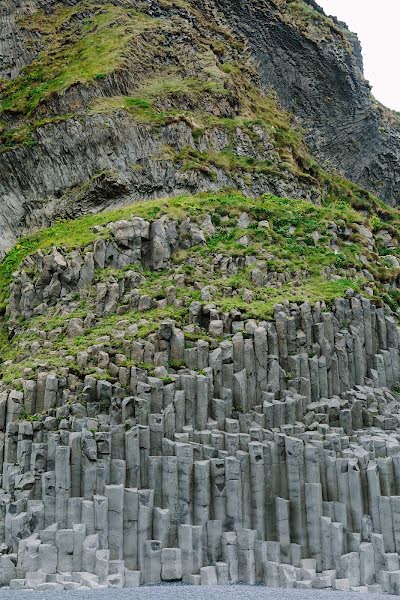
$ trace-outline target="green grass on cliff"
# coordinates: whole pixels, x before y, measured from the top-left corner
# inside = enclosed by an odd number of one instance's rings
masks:
[[[45,251],[54,245],[67,250],[86,247],[100,236],[110,237],[110,230],[105,227],[100,234],[93,231],[93,227],[137,216],[151,220],[166,215],[173,219],[181,220],[188,216],[192,219],[200,219],[209,214],[218,226],[216,234],[209,241],[209,248],[231,254],[251,254],[255,248],[267,249],[270,245],[278,262],[273,265],[277,270],[302,267],[317,275],[320,266],[332,264],[350,266],[356,261],[355,256],[364,250],[354,234],[354,241],[343,246],[338,256],[326,248],[329,223],[341,224],[351,230],[354,223],[369,223],[368,219],[344,201],[328,202],[323,206],[318,206],[306,201],[264,196],[257,199],[249,199],[238,193],[222,193],[218,194],[202,194],[141,202],[130,206],[95,214],[87,215],[72,221],[61,221],[53,226],[21,239],[7,254],[0,264],[0,302],[4,309],[13,272],[17,270],[25,257],[39,249]],[[246,233],[251,241],[250,248],[239,244],[237,239],[244,235],[243,231],[235,232],[234,223],[230,223],[229,234],[225,230],[225,225],[220,219],[234,219],[243,211],[249,212],[255,224]],[[273,240],[268,242],[269,233],[256,227],[256,221],[268,220],[272,226]],[[311,234],[317,230],[321,236],[321,243],[315,243]],[[289,235],[290,228],[294,228],[293,233]]]
[[[60,7],[50,16],[40,12],[36,13],[23,23],[24,28],[41,35],[44,47],[35,60],[22,70],[21,74],[13,80],[0,82],[0,111],[10,111],[29,115],[44,100],[54,93],[61,93],[76,83],[87,83],[104,77],[121,66],[129,40],[154,25],[155,20],[141,13],[135,13],[111,4],[98,4],[94,2],[80,2],[77,6],[68,8]],[[85,16],[85,10],[92,13],[89,17]]]
[[[346,28],[342,27],[330,17],[319,11],[303,0],[276,0],[282,15],[283,19],[290,23],[295,27],[300,30],[301,34],[313,40],[328,40],[335,36],[335,40],[340,40],[347,52],[351,52],[351,48],[349,40],[350,33]]]

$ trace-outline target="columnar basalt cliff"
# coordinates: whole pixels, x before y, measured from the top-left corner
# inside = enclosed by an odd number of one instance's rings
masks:
[[[309,236],[303,225],[317,226],[320,211],[307,201],[295,203],[276,198],[254,200],[233,196],[211,196],[154,202],[98,216],[87,230],[88,218],[70,223],[70,247],[45,247],[46,240],[56,240],[64,224],[19,244],[19,267],[11,277],[6,311],[9,346],[4,341],[0,405],[2,484],[0,494],[0,583],[15,589],[49,590],[133,586],[180,580],[191,584],[263,583],[268,586],[399,592],[400,425],[400,332],[394,312],[372,295],[373,266],[366,257],[382,243],[353,210],[339,228],[335,224],[311,246],[301,244]],[[361,260],[357,267],[329,263],[342,254],[353,235],[350,228],[365,241],[351,244]],[[287,255],[292,234],[298,242],[297,252],[307,251],[302,270],[290,274]],[[383,290],[395,284],[396,275],[387,267]],[[275,268],[272,250],[281,253],[284,269]],[[234,284],[237,277],[250,278],[240,289]],[[361,294],[348,287],[350,273]],[[313,271],[313,252],[318,258],[318,278]],[[288,284],[297,302],[286,301]],[[296,231],[278,234],[282,223]],[[158,218],[143,219],[143,211],[158,214]],[[300,301],[315,294],[320,302]],[[272,301],[258,300],[266,290]]]
[[[241,583],[400,594],[400,292],[400,214],[397,209],[399,117],[376,104],[363,77],[359,43],[345,25],[327,17],[313,0],[254,0],[244,3],[221,0],[19,0],[5,0],[0,11],[0,587],[45,591],[131,587],[177,581],[198,585]]]
[[[265,2],[239,2],[228,0],[217,0],[217,4],[230,24],[245,36],[258,63],[263,84],[275,90],[284,106],[297,115],[307,132],[306,140],[319,159],[337,169],[348,178],[362,185],[392,204],[398,204],[400,193],[400,181],[398,171],[398,157],[400,146],[400,123],[399,116],[378,103],[371,95],[369,83],[364,79],[361,49],[357,37],[349,31],[345,24],[326,16],[315,0],[273,0]]]

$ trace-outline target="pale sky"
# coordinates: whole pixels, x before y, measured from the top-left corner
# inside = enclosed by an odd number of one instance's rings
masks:
[[[357,33],[362,45],[364,61],[364,69],[366,78],[373,87],[372,93],[380,102],[390,108],[400,111],[400,71],[397,64],[400,54],[400,0],[317,0],[327,14],[336,16],[347,23],[350,29]]]

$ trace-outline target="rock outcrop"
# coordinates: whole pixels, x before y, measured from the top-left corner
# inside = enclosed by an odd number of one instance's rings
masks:
[[[400,145],[400,123],[398,115],[382,106],[372,97],[369,84],[364,77],[360,44],[355,34],[351,33],[345,24],[325,15],[321,8],[313,0],[301,1],[272,0],[267,2],[232,2],[228,0],[217,0],[217,4],[231,26],[246,37],[258,62],[260,75],[265,86],[273,88],[284,106],[298,116],[307,132],[306,138],[309,145],[318,158],[339,171],[351,180],[365,187],[389,203],[397,205],[400,193],[400,181],[397,168]]]
[[[0,394],[0,584],[14,589],[65,590],[146,585],[169,581],[208,585],[242,582],[272,586],[399,593],[400,403],[400,330],[393,310],[349,289],[345,296],[329,302],[277,303],[269,320],[247,318],[239,308],[219,308],[216,285],[225,270],[225,295],[233,272],[237,276],[246,264],[209,249],[214,279],[201,286],[199,300],[179,295],[197,252],[230,231],[222,210],[219,224],[203,198],[203,216],[192,200],[193,217],[146,219],[136,216],[93,226],[93,241],[87,248],[40,250],[26,257],[12,277],[6,321],[14,358],[3,361]],[[239,238],[250,250],[253,215],[262,216],[261,205],[250,213],[238,213]],[[255,284],[279,291],[285,276],[263,268],[254,275]],[[272,236],[277,225],[270,207],[270,223],[262,218],[258,227]],[[166,274],[170,286],[154,291],[150,283]],[[371,248],[376,238],[356,223]],[[232,216],[233,197],[229,204],[220,203]],[[326,278],[334,281],[337,274],[327,271]],[[201,281],[200,264],[194,275]],[[334,243],[342,244],[339,231]],[[248,252],[248,264],[256,267]],[[245,292],[251,306],[251,290]]]

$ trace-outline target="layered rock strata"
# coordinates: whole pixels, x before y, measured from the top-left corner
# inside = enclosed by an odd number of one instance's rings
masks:
[[[276,0],[246,2],[190,0],[186,2],[119,0],[63,0],[5,0],[0,8],[0,226],[0,257],[22,235],[59,219],[148,198],[231,187],[250,195],[271,192],[293,198],[306,197],[318,202],[325,198],[326,182],[300,141],[301,133],[291,129],[276,100],[292,113],[305,128],[307,145],[321,163],[359,184],[394,206],[399,195],[398,159],[400,136],[399,116],[376,103],[362,74],[362,62],[358,40],[344,25],[325,15],[315,2]]]

